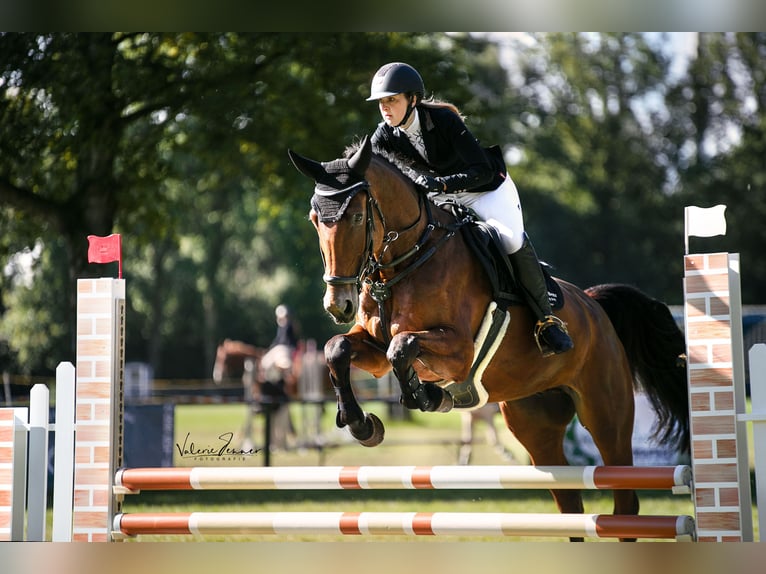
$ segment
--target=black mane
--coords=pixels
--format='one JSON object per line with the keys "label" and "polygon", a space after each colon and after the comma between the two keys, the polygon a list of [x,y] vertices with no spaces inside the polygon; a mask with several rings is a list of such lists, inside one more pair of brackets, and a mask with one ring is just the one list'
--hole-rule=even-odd
{"label": "black mane", "polygon": [[[407,178],[413,181],[421,174],[434,175],[434,172],[430,169],[422,162],[411,158],[402,154],[393,152],[375,147],[373,147],[373,154],[385,161]],[[343,157],[347,159],[351,157],[360,148],[362,141],[358,140],[353,142],[344,150]]]}

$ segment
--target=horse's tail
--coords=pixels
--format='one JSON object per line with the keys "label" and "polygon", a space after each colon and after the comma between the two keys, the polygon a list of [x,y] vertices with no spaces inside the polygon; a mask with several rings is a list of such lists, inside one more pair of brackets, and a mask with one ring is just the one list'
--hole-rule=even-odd
{"label": "horse's tail", "polygon": [[690,445],[689,428],[689,409],[684,335],[676,323],[667,305],[648,296],[634,287],[621,284],[605,284],[591,287],[585,292],[604,308],[624,347],[637,387],[645,392],[659,417],[654,436],[661,444],[674,446],[682,452],[689,452]]}

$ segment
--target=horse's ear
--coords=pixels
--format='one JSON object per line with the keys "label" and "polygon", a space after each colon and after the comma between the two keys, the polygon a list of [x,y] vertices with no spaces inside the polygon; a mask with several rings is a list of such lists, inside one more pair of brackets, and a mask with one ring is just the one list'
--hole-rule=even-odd
{"label": "horse's ear", "polygon": [[314,181],[318,181],[326,173],[324,168],[321,163],[302,156],[288,148],[288,155],[291,161],[297,170]]}
{"label": "horse's ear", "polygon": [[366,170],[370,162],[372,155],[371,141],[366,134],[355,154],[348,160],[348,164],[351,170],[360,177],[364,178]]}

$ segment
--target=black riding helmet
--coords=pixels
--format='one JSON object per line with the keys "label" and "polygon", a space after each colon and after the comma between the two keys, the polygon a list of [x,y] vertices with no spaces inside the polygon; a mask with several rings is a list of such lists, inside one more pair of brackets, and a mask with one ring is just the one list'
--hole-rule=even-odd
{"label": "black riding helmet", "polygon": [[421,76],[413,67],[405,63],[395,62],[383,65],[375,74],[371,83],[370,96],[366,101],[375,101],[382,98],[402,93],[406,94],[410,104],[404,117],[399,125],[405,124],[414,108],[412,105],[413,99],[417,95],[417,102],[421,101],[424,95],[424,84]]}
{"label": "black riding helmet", "polygon": [[382,98],[400,93],[415,94],[422,98],[425,90],[423,81],[419,73],[411,66],[405,63],[397,62],[392,62],[384,65],[376,72],[372,80],[371,85],[370,96],[366,101],[374,101]]}

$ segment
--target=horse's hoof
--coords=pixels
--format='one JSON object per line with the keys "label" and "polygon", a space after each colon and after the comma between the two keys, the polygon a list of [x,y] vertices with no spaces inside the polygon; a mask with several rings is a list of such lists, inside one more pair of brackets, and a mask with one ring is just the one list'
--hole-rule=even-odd
{"label": "horse's hoof", "polygon": [[413,396],[409,394],[401,394],[399,401],[401,405],[410,410],[416,410],[420,408],[417,402]]}
{"label": "horse's hoof", "polygon": [[452,396],[448,391],[442,390],[442,395],[441,400],[437,406],[435,410],[442,413],[450,412],[454,406],[454,400]]}
{"label": "horse's hoof", "polygon": [[384,440],[385,429],[381,420],[374,414],[370,413],[366,413],[365,420],[365,428],[370,428],[370,435],[366,438],[361,438],[352,432],[352,434],[362,446],[373,447],[378,445]]}
{"label": "horse's hoof", "polygon": [[451,394],[440,387],[432,383],[425,383],[419,388],[417,396],[420,407],[423,412],[441,412],[445,413],[451,411],[454,405],[454,400]]}

